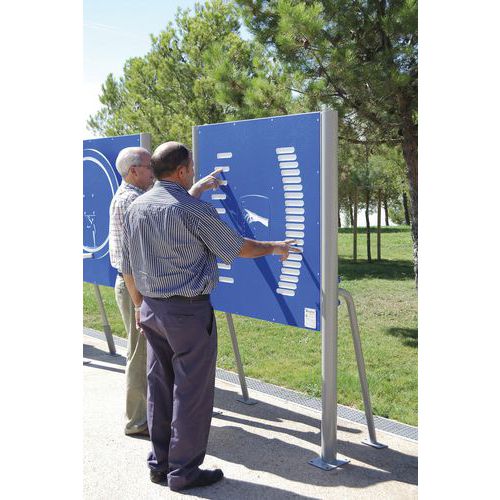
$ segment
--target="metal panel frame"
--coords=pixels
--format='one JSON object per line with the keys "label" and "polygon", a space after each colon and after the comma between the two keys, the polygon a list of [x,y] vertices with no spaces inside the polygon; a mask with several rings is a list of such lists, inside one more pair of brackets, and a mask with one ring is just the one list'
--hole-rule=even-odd
{"label": "metal panel frame", "polygon": [[195,180],[198,180],[198,167],[197,163],[198,155],[198,126],[193,126],[192,129],[192,153],[194,166],[194,170]]}
{"label": "metal panel frame", "polygon": [[147,150],[151,153],[151,134],[147,133],[140,133],[140,146],[146,149]]}
{"label": "metal panel frame", "polygon": [[308,463],[326,470],[335,468],[348,462],[348,459],[337,459],[337,380],[338,308],[338,252],[337,243],[338,221],[338,116],[337,112],[322,106],[321,117],[321,269],[321,297],[320,302],[321,308],[322,364],[322,412],[321,435],[321,456]]}

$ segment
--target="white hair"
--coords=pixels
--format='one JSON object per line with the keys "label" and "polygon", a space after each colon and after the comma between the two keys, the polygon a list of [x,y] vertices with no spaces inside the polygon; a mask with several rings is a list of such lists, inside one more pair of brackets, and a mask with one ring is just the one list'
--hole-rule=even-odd
{"label": "white hair", "polygon": [[150,155],[149,151],[144,148],[140,147],[128,147],[121,150],[117,157],[116,162],[116,168],[124,179],[128,175],[129,171],[132,166],[137,166],[141,165],[144,154]]}

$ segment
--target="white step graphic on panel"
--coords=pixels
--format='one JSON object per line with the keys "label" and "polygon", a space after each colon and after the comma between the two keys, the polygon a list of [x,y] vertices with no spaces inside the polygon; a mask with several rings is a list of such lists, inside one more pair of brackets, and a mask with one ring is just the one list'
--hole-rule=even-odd
{"label": "white step graphic on panel", "polygon": [[[285,207],[304,207],[304,201],[300,200],[285,200]],[[299,212],[286,212],[289,213],[301,213]]]}
{"label": "white step graphic on panel", "polygon": [[[216,154],[217,160],[226,159],[231,159],[233,155],[231,151],[225,152],[219,152]],[[222,201],[227,199],[227,195],[224,193],[217,193],[211,195],[211,199],[215,201]],[[230,276],[219,276],[219,282],[221,283],[234,284],[234,277]],[[217,266],[220,271],[231,271],[232,267],[230,264],[226,264],[218,261]],[[230,165],[217,165],[214,169],[222,169],[222,172],[226,173],[230,172]],[[221,207],[216,207],[217,212],[222,215],[226,214],[226,209]],[[220,179],[220,186],[228,186],[228,178],[224,179]]]}
{"label": "white step graphic on panel", "polygon": [[303,193],[298,193],[294,192],[290,193],[289,192],[285,192],[284,195],[285,200],[292,199],[303,199]]}
{"label": "white step graphic on panel", "polygon": [[293,283],[297,283],[299,279],[297,276],[292,276],[281,274],[279,279],[282,283],[284,281]]}
{"label": "white step graphic on panel", "polygon": [[278,155],[278,161],[281,162],[286,162],[295,161],[297,158],[298,157],[294,154],[287,154],[285,155]]}
{"label": "white step graphic on panel", "polygon": [[[282,146],[275,149],[277,157],[281,175],[283,187],[286,218],[286,239],[290,238],[295,239],[295,246],[304,246],[305,214],[303,188],[301,174],[297,157],[295,147],[291,146]],[[301,254],[289,254],[288,259],[283,262],[280,277],[276,291],[279,294],[292,297],[295,296],[299,281],[301,263],[303,258]]]}
{"label": "white step graphic on panel", "polygon": [[284,177],[292,176],[296,176],[300,175],[300,170],[298,169],[282,169],[281,171],[281,175]]}
{"label": "white step graphic on panel", "polygon": [[298,162],[294,161],[284,161],[286,162],[281,162],[279,163],[280,169],[287,169],[294,168],[298,167]]}
{"label": "white step graphic on panel", "polygon": [[286,222],[303,222],[305,221],[305,217],[301,216],[287,215],[286,218]]}
{"label": "white step graphic on panel", "polygon": [[286,225],[286,229],[289,230],[303,230],[305,229],[305,225],[304,224],[294,223],[287,223]]}
{"label": "white step graphic on panel", "polygon": [[297,215],[304,215],[305,213],[305,209],[303,208],[285,208],[285,213],[288,215],[296,214]]}
{"label": "white step graphic on panel", "polygon": [[297,184],[301,185],[302,181],[301,177],[283,177],[283,179],[282,179],[284,184]]}
{"label": "white step graphic on panel", "polygon": [[302,185],[293,184],[289,184],[283,186],[284,191],[301,192],[302,190]]}

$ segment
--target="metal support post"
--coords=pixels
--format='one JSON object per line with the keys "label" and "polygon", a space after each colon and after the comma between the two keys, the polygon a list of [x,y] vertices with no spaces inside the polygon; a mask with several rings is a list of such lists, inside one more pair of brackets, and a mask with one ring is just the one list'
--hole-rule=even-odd
{"label": "metal support post", "polygon": [[192,154],[194,174],[194,177],[195,183],[198,179],[199,172],[198,159],[198,126],[192,126]]}
{"label": "metal support post", "polygon": [[364,360],[361,344],[359,329],[355,307],[353,299],[350,293],[344,289],[338,288],[338,294],[345,299],[349,315],[351,330],[354,346],[363,400],[369,435],[369,439],[363,439],[363,443],[379,449],[388,447],[387,445],[379,443],[376,438],[376,433],[373,416],[368,385]]}
{"label": "metal support post", "polygon": [[337,281],[338,277],[338,254],[337,243],[338,221],[338,165],[337,161],[338,141],[338,114],[324,106],[321,113],[321,297],[320,301],[321,311],[322,359],[322,410],[321,433],[321,456],[308,462],[324,470],[331,470],[347,463],[349,459],[338,459],[337,454],[337,355],[338,321],[337,315],[338,291]]}
{"label": "metal support post", "polygon": [[100,310],[103,324],[103,327],[107,342],[110,355],[116,355],[116,351],[114,341],[103,303],[102,298],[98,284],[94,284],[95,293]]}
{"label": "metal support post", "polygon": [[233,321],[231,313],[226,313],[226,317],[230,334],[237,367],[240,384],[242,393],[242,397],[238,397],[237,400],[244,403],[248,405],[252,405],[257,403],[257,401],[250,398],[249,399],[245,376],[241,359],[236,335]]}

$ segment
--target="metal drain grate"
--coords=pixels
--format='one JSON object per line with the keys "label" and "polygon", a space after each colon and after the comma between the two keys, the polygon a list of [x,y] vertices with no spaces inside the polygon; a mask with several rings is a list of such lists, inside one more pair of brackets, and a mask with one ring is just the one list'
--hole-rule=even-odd
{"label": "metal drain grate", "polygon": [[[248,377],[246,377],[247,385],[249,389],[263,393],[272,396],[321,412],[321,399],[308,396],[298,392]],[[418,441],[418,428],[382,417],[374,416],[375,429],[385,432],[391,433],[410,440]],[[338,417],[360,424],[366,425],[365,412],[338,404]],[[240,386],[239,379],[237,374],[217,367],[216,372],[216,377],[221,380]],[[83,327],[83,333],[90,336],[101,340],[105,340],[104,333],[95,330]],[[116,346],[127,348],[127,341],[121,337],[113,336]]]}
{"label": "metal drain grate", "polygon": [[[307,396],[301,393],[248,377],[246,379],[248,388],[268,395],[280,398],[286,401],[295,403],[314,410],[321,412],[321,399]],[[418,428],[382,417],[374,416],[374,423],[377,430],[394,434],[411,440],[418,441]],[[366,425],[366,420],[364,412],[342,405],[338,404],[338,417],[354,422]],[[229,371],[217,368],[216,373],[217,378],[234,384],[240,386],[239,379],[237,374]]]}

